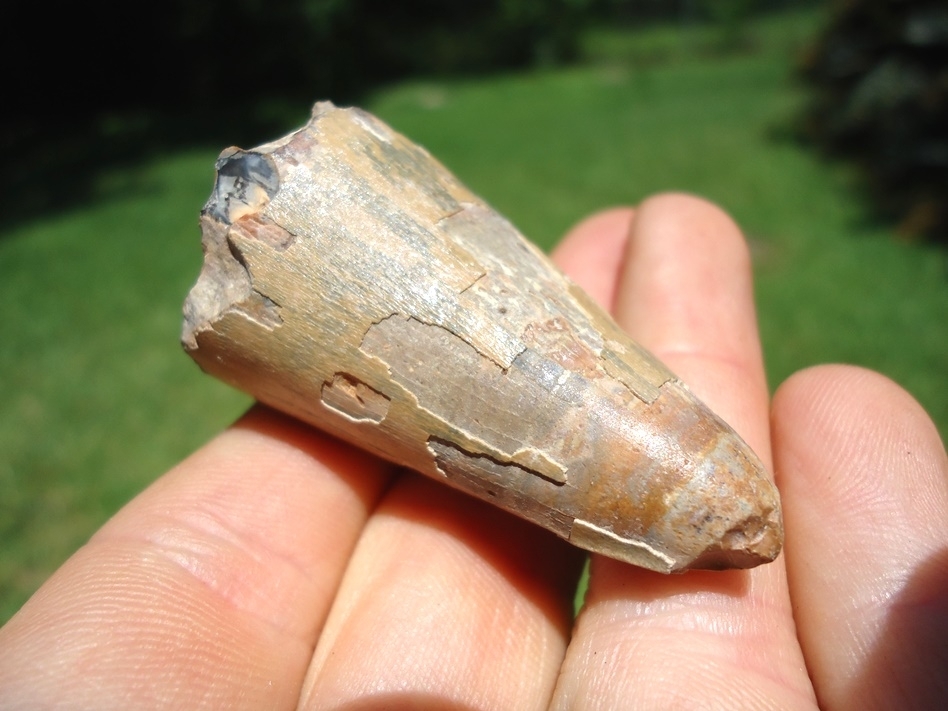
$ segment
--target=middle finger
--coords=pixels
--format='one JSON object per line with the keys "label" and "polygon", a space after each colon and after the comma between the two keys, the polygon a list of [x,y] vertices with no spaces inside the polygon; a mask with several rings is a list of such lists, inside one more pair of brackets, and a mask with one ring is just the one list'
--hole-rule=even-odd
{"label": "middle finger", "polygon": [[581,560],[577,552],[547,532],[498,509],[408,472],[394,486],[370,520],[351,561],[316,651],[303,690],[300,708],[342,708],[361,703],[377,708],[412,708],[545,709],[565,650],[570,621],[570,602]]}
{"label": "middle finger", "polygon": [[[750,571],[709,572],[693,571],[681,576],[664,576],[594,556],[587,602],[570,645],[554,701],[554,708],[666,708],[679,706],[709,708],[784,708],[812,706],[813,696],[795,634],[782,561]],[[722,212],[707,203],[691,197],[672,195],[647,200],[635,214],[616,300],[617,320],[635,337],[671,367],[694,391],[733,426],[769,466],[768,400],[754,314],[748,252],[740,232]]]}

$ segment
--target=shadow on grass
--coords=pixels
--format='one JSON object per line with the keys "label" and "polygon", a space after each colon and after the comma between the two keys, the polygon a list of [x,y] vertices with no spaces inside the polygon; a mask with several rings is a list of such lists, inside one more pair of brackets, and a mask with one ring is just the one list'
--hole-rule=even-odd
{"label": "shadow on grass", "polygon": [[156,157],[183,149],[205,148],[219,151],[230,145],[253,146],[280,135],[304,120],[310,106],[302,99],[292,102],[259,102],[251,106],[235,106],[215,111],[190,112],[155,109],[89,116],[66,122],[58,115],[45,121],[34,119],[3,123],[0,127],[0,148],[9,167],[0,178],[0,239],[18,224],[42,216],[54,215],[95,199],[110,198],[140,192],[144,187],[125,175],[122,181],[106,180],[107,176],[117,169],[129,168]]}

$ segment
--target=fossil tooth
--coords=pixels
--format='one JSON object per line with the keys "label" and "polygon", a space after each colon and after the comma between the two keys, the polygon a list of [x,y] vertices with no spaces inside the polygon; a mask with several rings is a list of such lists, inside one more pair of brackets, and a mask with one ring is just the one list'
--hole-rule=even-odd
{"label": "fossil tooth", "polygon": [[318,103],[307,126],[281,139],[252,150],[227,149],[217,161],[217,184],[202,213],[204,267],[184,306],[183,346],[205,371],[251,394],[259,400],[392,461],[406,465],[547,528],[582,548],[663,573],[698,568],[749,567],[775,559],[783,542],[779,497],[759,460],[734,431],[708,409],[659,361],[627,337],[596,304],[557,270],[541,252],[422,149],[365,112]]}

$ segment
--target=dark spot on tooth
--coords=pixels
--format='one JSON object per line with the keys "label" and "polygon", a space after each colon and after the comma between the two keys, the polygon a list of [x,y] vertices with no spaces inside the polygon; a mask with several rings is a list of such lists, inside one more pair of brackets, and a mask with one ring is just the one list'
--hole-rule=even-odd
{"label": "dark spot on tooth", "polygon": [[263,154],[247,151],[237,150],[231,153],[224,152],[216,164],[217,174],[214,190],[204,209],[204,213],[230,225],[245,213],[261,209],[278,192],[280,183],[279,175],[271,158]]}

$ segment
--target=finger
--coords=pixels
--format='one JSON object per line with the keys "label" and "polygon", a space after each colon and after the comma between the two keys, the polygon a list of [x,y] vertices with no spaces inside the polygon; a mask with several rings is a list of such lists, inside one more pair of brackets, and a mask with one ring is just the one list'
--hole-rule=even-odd
{"label": "finger", "polygon": [[301,708],[397,708],[545,709],[559,669],[571,620],[571,601],[581,560],[579,553],[549,533],[486,504],[409,473],[395,485],[374,514],[358,546],[314,656],[301,699]]}
{"label": "finger", "polygon": [[822,706],[827,709],[930,709],[940,707],[948,696],[948,494],[948,458],[932,422],[917,403],[897,385],[875,373],[850,367],[826,366],[799,373],[781,387],[774,401],[774,430],[777,472],[785,500],[785,518],[788,531],[786,558],[801,642]]}
{"label": "finger", "polygon": [[556,263],[603,308],[611,310],[613,305],[618,273],[617,267],[622,261],[634,212],[631,208],[613,208],[593,215],[574,226],[554,250],[552,256]]}
{"label": "finger", "polygon": [[64,703],[77,708],[146,708],[159,703],[167,707],[280,708],[295,706],[306,667],[346,562],[366,518],[389,478],[388,465],[268,410],[259,407],[133,500],[76,553],[0,632],[0,684],[6,700],[18,699],[34,709]]}
{"label": "finger", "polygon": [[[553,708],[621,707],[626,708],[704,707],[727,708],[788,708],[813,702],[797,642],[780,563],[750,570],[721,573],[691,572],[681,576],[666,577],[594,556],[587,600],[568,650]],[[636,211],[616,298],[616,314],[620,324],[670,366],[704,400],[735,427],[766,463],[769,459],[767,392],[757,337],[748,249],[737,227],[720,210],[703,201],[683,195],[665,195],[648,200]]]}
{"label": "finger", "polygon": [[734,425],[762,458],[769,460],[768,393],[757,326],[749,250],[740,230],[726,214],[703,200],[683,195],[660,195],[642,205],[625,258],[626,267],[615,306],[616,320],[663,361],[730,424]]}

